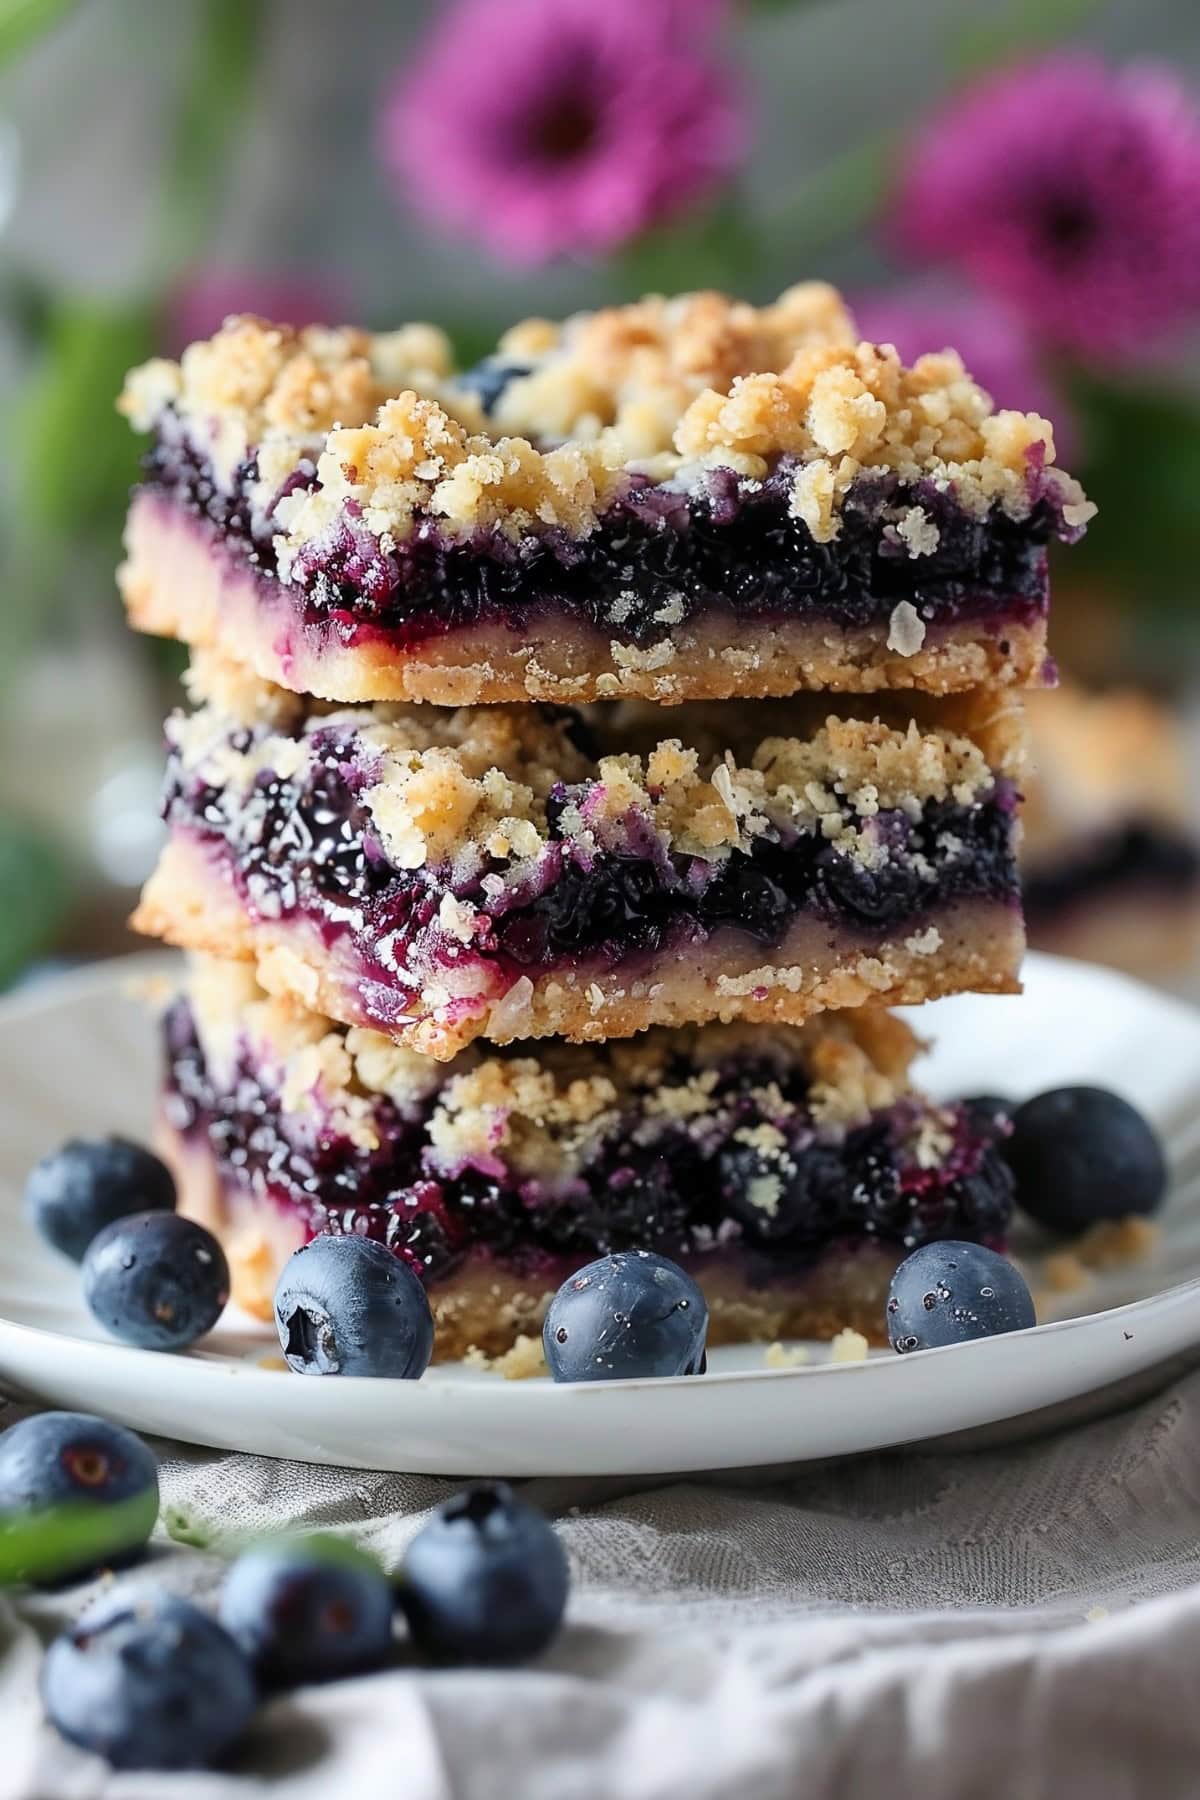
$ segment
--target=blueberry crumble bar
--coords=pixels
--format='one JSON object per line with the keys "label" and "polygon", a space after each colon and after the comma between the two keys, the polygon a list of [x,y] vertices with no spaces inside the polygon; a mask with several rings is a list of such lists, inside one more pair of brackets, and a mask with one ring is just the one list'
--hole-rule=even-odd
{"label": "blueberry crumble bar", "polygon": [[712,1312],[710,1342],[861,1332],[879,1342],[888,1278],[915,1245],[945,1237],[1003,1245],[1012,1209],[1012,1184],[992,1123],[957,1105],[937,1106],[912,1090],[907,1072],[918,1045],[903,1023],[869,1007],[793,1029],[710,1024],[587,1049],[556,1043],[528,1052],[469,1050],[449,1066],[416,1055],[374,1031],[344,1027],[258,992],[247,966],[197,959],[188,990],[166,1013],[163,1139],[180,1175],[183,1208],[218,1230],[230,1258],[236,1299],[267,1316],[277,1271],[294,1248],[318,1231],[362,1232],[386,1243],[425,1279],[436,1318],[436,1356],[499,1355],[536,1330],[552,1293],[576,1267],[615,1248],[650,1248],[680,1260],[703,1286]]}
{"label": "blueberry crumble bar", "polygon": [[1154,976],[1192,963],[1200,940],[1200,841],[1190,805],[1194,796],[1181,730],[1171,713],[1144,693],[1128,689],[1093,694],[1069,683],[1053,695],[1032,696],[1029,718],[1035,771],[1025,812],[1026,834],[1021,861],[1024,900],[1031,940],[1040,947]]}
{"label": "blueberry crumble bar", "polygon": [[785,696],[801,689],[958,691],[986,682],[1035,686],[1046,677],[1047,543],[1078,538],[1094,508],[1055,462],[1051,426],[1037,415],[995,410],[951,350],[903,366],[891,346],[862,342],[834,289],[808,282],[763,308],[704,292],[514,327],[484,364],[456,374],[443,336],[423,325],[376,337],[354,329],[297,331],[238,316],[175,363],[157,359],[131,373],[121,404],[134,426],[154,438],[129,516],[122,584],[133,624],[241,659],[273,683],[336,701],[419,700],[443,704]]}
{"label": "blueberry crumble bar", "polygon": [[481,1035],[496,1043],[558,1035],[577,1041],[627,1036],[649,1026],[737,1018],[798,1024],[817,1011],[870,1002],[909,1002],[960,989],[1013,991],[1024,940],[1015,859],[1017,789],[1025,733],[1018,704],[1002,691],[940,701],[905,695],[849,704],[809,696],[732,707],[694,703],[667,714],[635,701],[577,709],[488,707],[449,710],[399,704],[330,710],[201,657],[191,676],[200,707],[168,721],[167,848],[135,918],[138,928],[188,948],[255,960],[263,985],[348,1024],[369,1026],[442,1060]]}

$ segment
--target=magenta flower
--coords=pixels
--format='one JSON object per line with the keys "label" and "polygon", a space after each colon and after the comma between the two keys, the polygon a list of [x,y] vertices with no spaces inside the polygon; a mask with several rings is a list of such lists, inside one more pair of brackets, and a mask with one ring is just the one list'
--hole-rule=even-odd
{"label": "magenta flower", "polygon": [[[404,195],[436,221],[481,239],[501,258],[533,264],[563,255],[601,255],[705,196],[735,168],[744,140],[743,114],[734,91],[681,0],[461,0],[447,10],[415,64],[394,86],[382,117],[382,151]],[[719,22],[719,10],[706,0],[699,21],[711,32]]]}
{"label": "magenta flower", "polygon": [[1147,64],[1113,72],[1089,54],[1057,54],[1038,63],[991,75],[964,91],[921,132],[899,191],[894,233],[909,253],[958,263],[981,286],[1010,303],[1045,339],[1087,356],[1134,352],[1200,311],[1200,114],[1195,99],[1165,67]]}
{"label": "magenta flower", "polygon": [[1037,412],[1054,424],[1058,460],[1068,464],[1078,439],[1067,401],[1039,357],[1036,344],[1024,321],[1004,303],[929,280],[896,288],[871,290],[851,297],[850,305],[863,339],[892,343],[908,365],[922,354],[952,348],[958,351],[969,373],[990,394],[997,407]]}
{"label": "magenta flower", "polygon": [[301,327],[317,323],[337,324],[349,313],[344,295],[332,284],[313,278],[216,268],[197,270],[183,279],[168,299],[165,322],[166,350],[174,356],[190,343],[213,335],[231,313],[253,313],[277,323]]}

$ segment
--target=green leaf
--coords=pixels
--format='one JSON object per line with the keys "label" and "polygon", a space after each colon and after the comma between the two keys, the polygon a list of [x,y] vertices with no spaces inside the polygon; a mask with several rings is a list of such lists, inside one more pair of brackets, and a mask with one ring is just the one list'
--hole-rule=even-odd
{"label": "green leaf", "polygon": [[1175,393],[1110,386],[1092,377],[1076,375],[1071,383],[1071,395],[1088,453],[1080,477],[1099,511],[1080,546],[1071,553],[1073,574],[1088,573],[1107,586],[1125,585],[1138,605],[1170,610],[1194,607],[1190,576],[1200,558],[1200,517],[1194,499],[1200,488],[1200,408],[1195,399]]}
{"label": "green leaf", "polygon": [[173,148],[164,174],[160,242],[164,276],[170,278],[194,259],[197,246],[205,242],[213,216],[239,162],[235,150],[252,91],[263,24],[263,0],[203,0],[187,84],[176,115]]}
{"label": "green leaf", "polygon": [[59,1579],[99,1570],[147,1539],[157,1516],[157,1497],[151,1492],[111,1505],[82,1502],[19,1513],[0,1514],[0,1586]]}
{"label": "green leaf", "polygon": [[72,898],[72,884],[66,862],[46,839],[26,824],[0,815],[0,990],[13,980],[33,957],[50,945],[66,917]]}
{"label": "green leaf", "polygon": [[0,0],[0,67],[2,67],[34,40],[50,30],[75,8],[78,0]]}
{"label": "green leaf", "polygon": [[25,488],[19,498],[30,519],[49,534],[62,533],[70,539],[98,525],[112,524],[122,513],[128,490],[137,475],[138,445],[126,422],[114,410],[127,369],[150,354],[154,345],[153,316],[148,308],[111,306],[68,298],[53,306],[41,355],[15,405],[12,429],[23,450],[17,470],[25,475]]}
{"label": "green leaf", "polygon": [[983,9],[986,15],[957,31],[952,40],[950,61],[957,75],[968,76],[1015,57],[1047,48],[1079,31],[1090,15],[1098,10],[1099,0],[1010,0],[1009,6]]}
{"label": "green leaf", "polygon": [[793,259],[799,261],[832,243],[856,235],[872,220],[891,181],[898,141],[889,133],[862,141],[835,157],[770,209],[768,220],[773,240],[785,233]]}

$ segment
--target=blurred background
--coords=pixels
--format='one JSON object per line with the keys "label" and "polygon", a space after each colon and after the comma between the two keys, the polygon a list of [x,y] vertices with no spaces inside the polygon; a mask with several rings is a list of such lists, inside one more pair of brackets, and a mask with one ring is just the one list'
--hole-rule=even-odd
{"label": "blurred background", "polygon": [[129,947],[123,921],[156,852],[160,719],[174,697],[179,657],[123,631],[112,574],[139,447],[112,407],[128,364],[210,333],[230,310],[385,326],[432,316],[473,361],[513,319],[711,284],[763,301],[800,277],[826,276],[847,290],[866,336],[895,341],[906,358],[953,343],[997,403],[1042,410],[1102,513],[1058,577],[1053,648],[1078,691],[1040,725],[1043,775],[1031,815],[1030,878],[1042,941],[1146,968],[1177,986],[1195,986],[1200,892],[1195,738],[1200,696],[1200,5],[1188,0],[636,0],[355,0],[0,0],[0,394],[7,450],[0,467],[0,988],[50,965]]}

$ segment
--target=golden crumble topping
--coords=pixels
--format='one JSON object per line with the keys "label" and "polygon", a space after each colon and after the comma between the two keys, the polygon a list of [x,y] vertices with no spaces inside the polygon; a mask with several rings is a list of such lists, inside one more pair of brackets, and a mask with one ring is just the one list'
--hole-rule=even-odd
{"label": "golden crumble topping", "polygon": [[[717,862],[770,830],[816,832],[867,863],[886,854],[869,827],[877,813],[899,808],[913,817],[931,800],[970,805],[990,791],[998,774],[1019,775],[1023,742],[1018,703],[1006,696],[984,694],[959,703],[886,703],[862,716],[819,700],[751,703],[736,711],[719,705],[684,705],[670,715],[672,736],[660,739],[662,712],[642,702],[595,706],[587,715],[600,749],[593,761],[571,739],[571,720],[520,707],[500,706],[445,710],[404,704],[334,709],[226,673],[221,663],[199,658],[190,677],[199,710],[170,720],[167,733],[187,773],[245,794],[265,769],[286,780],[300,777],[329,727],[353,732],[353,751],[367,778],[363,796],[385,854],[398,869],[450,866],[452,877],[467,877],[485,857],[509,866],[483,878],[491,898],[525,877],[552,840],[546,803],[559,782],[575,790],[558,808],[555,832],[587,855],[624,847],[632,815],[654,833],[664,850]],[[441,924],[464,943],[471,941],[477,916],[471,905],[453,901]],[[255,727],[248,744],[238,727]]]}
{"label": "golden crumble topping", "polygon": [[178,363],[158,358],[132,371],[117,405],[137,430],[154,429],[165,409],[172,406],[211,453],[218,478],[227,481],[250,447],[258,447],[264,481],[281,480],[336,427],[366,423],[392,395],[410,389],[436,391],[451,372],[450,346],[443,332],[421,323],[376,336],[355,328],[309,327],[299,330],[247,315],[233,315],[212,338],[189,345]]}
{"label": "golden crumble topping", "polygon": [[[756,1064],[777,1070],[750,1094],[761,1119],[755,1142],[769,1168],[772,1152],[783,1157],[783,1126],[803,1107],[825,1133],[838,1134],[909,1093],[908,1067],[921,1047],[907,1027],[881,1009],[857,1008],[797,1028],[727,1023],[649,1031],[638,1038],[584,1046],[549,1040],[531,1054],[504,1056],[469,1050],[450,1064],[438,1064],[369,1029],[340,1027],[287,1001],[267,998],[215,958],[194,957],[187,987],[202,1046],[215,1071],[230,1071],[242,1045],[268,1070],[288,1112],[324,1121],[367,1149],[377,1145],[374,1106],[384,1096],[406,1116],[424,1115],[432,1170],[449,1171],[468,1159],[495,1160],[522,1177],[550,1180],[569,1172],[631,1107],[652,1120],[694,1121],[697,1130],[720,1105],[718,1073],[730,1059],[748,1051]],[[813,1085],[803,1103],[787,1100],[779,1084],[799,1064]]]}
{"label": "golden crumble topping", "polygon": [[[633,472],[686,492],[717,467],[760,481],[782,454],[798,460],[790,507],[820,542],[837,537],[841,502],[860,473],[886,473],[953,486],[964,504],[981,515],[994,503],[1018,519],[1028,513],[1030,453],[1054,462],[1052,426],[1036,414],[996,411],[953,352],[923,356],[906,369],[891,346],[860,342],[839,295],[824,283],[803,283],[762,309],[714,292],[645,299],[554,323],[527,320],[502,338],[498,355],[518,368],[487,419],[469,386],[455,386],[445,337],[429,326],[410,326],[384,337],[350,329],[293,331],[247,317],[230,319],[211,341],[191,345],[178,364],[157,360],[131,373],[120,404],[138,429],[152,428],[169,407],[213,458],[218,480],[228,481],[250,445],[258,449],[258,480],[250,496],[260,522],[274,524],[284,580],[299,547],[321,537],[349,501],[357,504],[370,531],[394,544],[409,536],[420,517],[434,518],[450,537],[494,526],[514,537],[545,526],[584,536],[622,480]],[[909,506],[899,517],[900,540],[915,558],[935,549],[936,528]],[[1069,525],[1083,524],[1094,510],[1068,475],[1046,470]],[[315,464],[319,489],[290,494],[269,512],[283,482],[305,457]]]}

